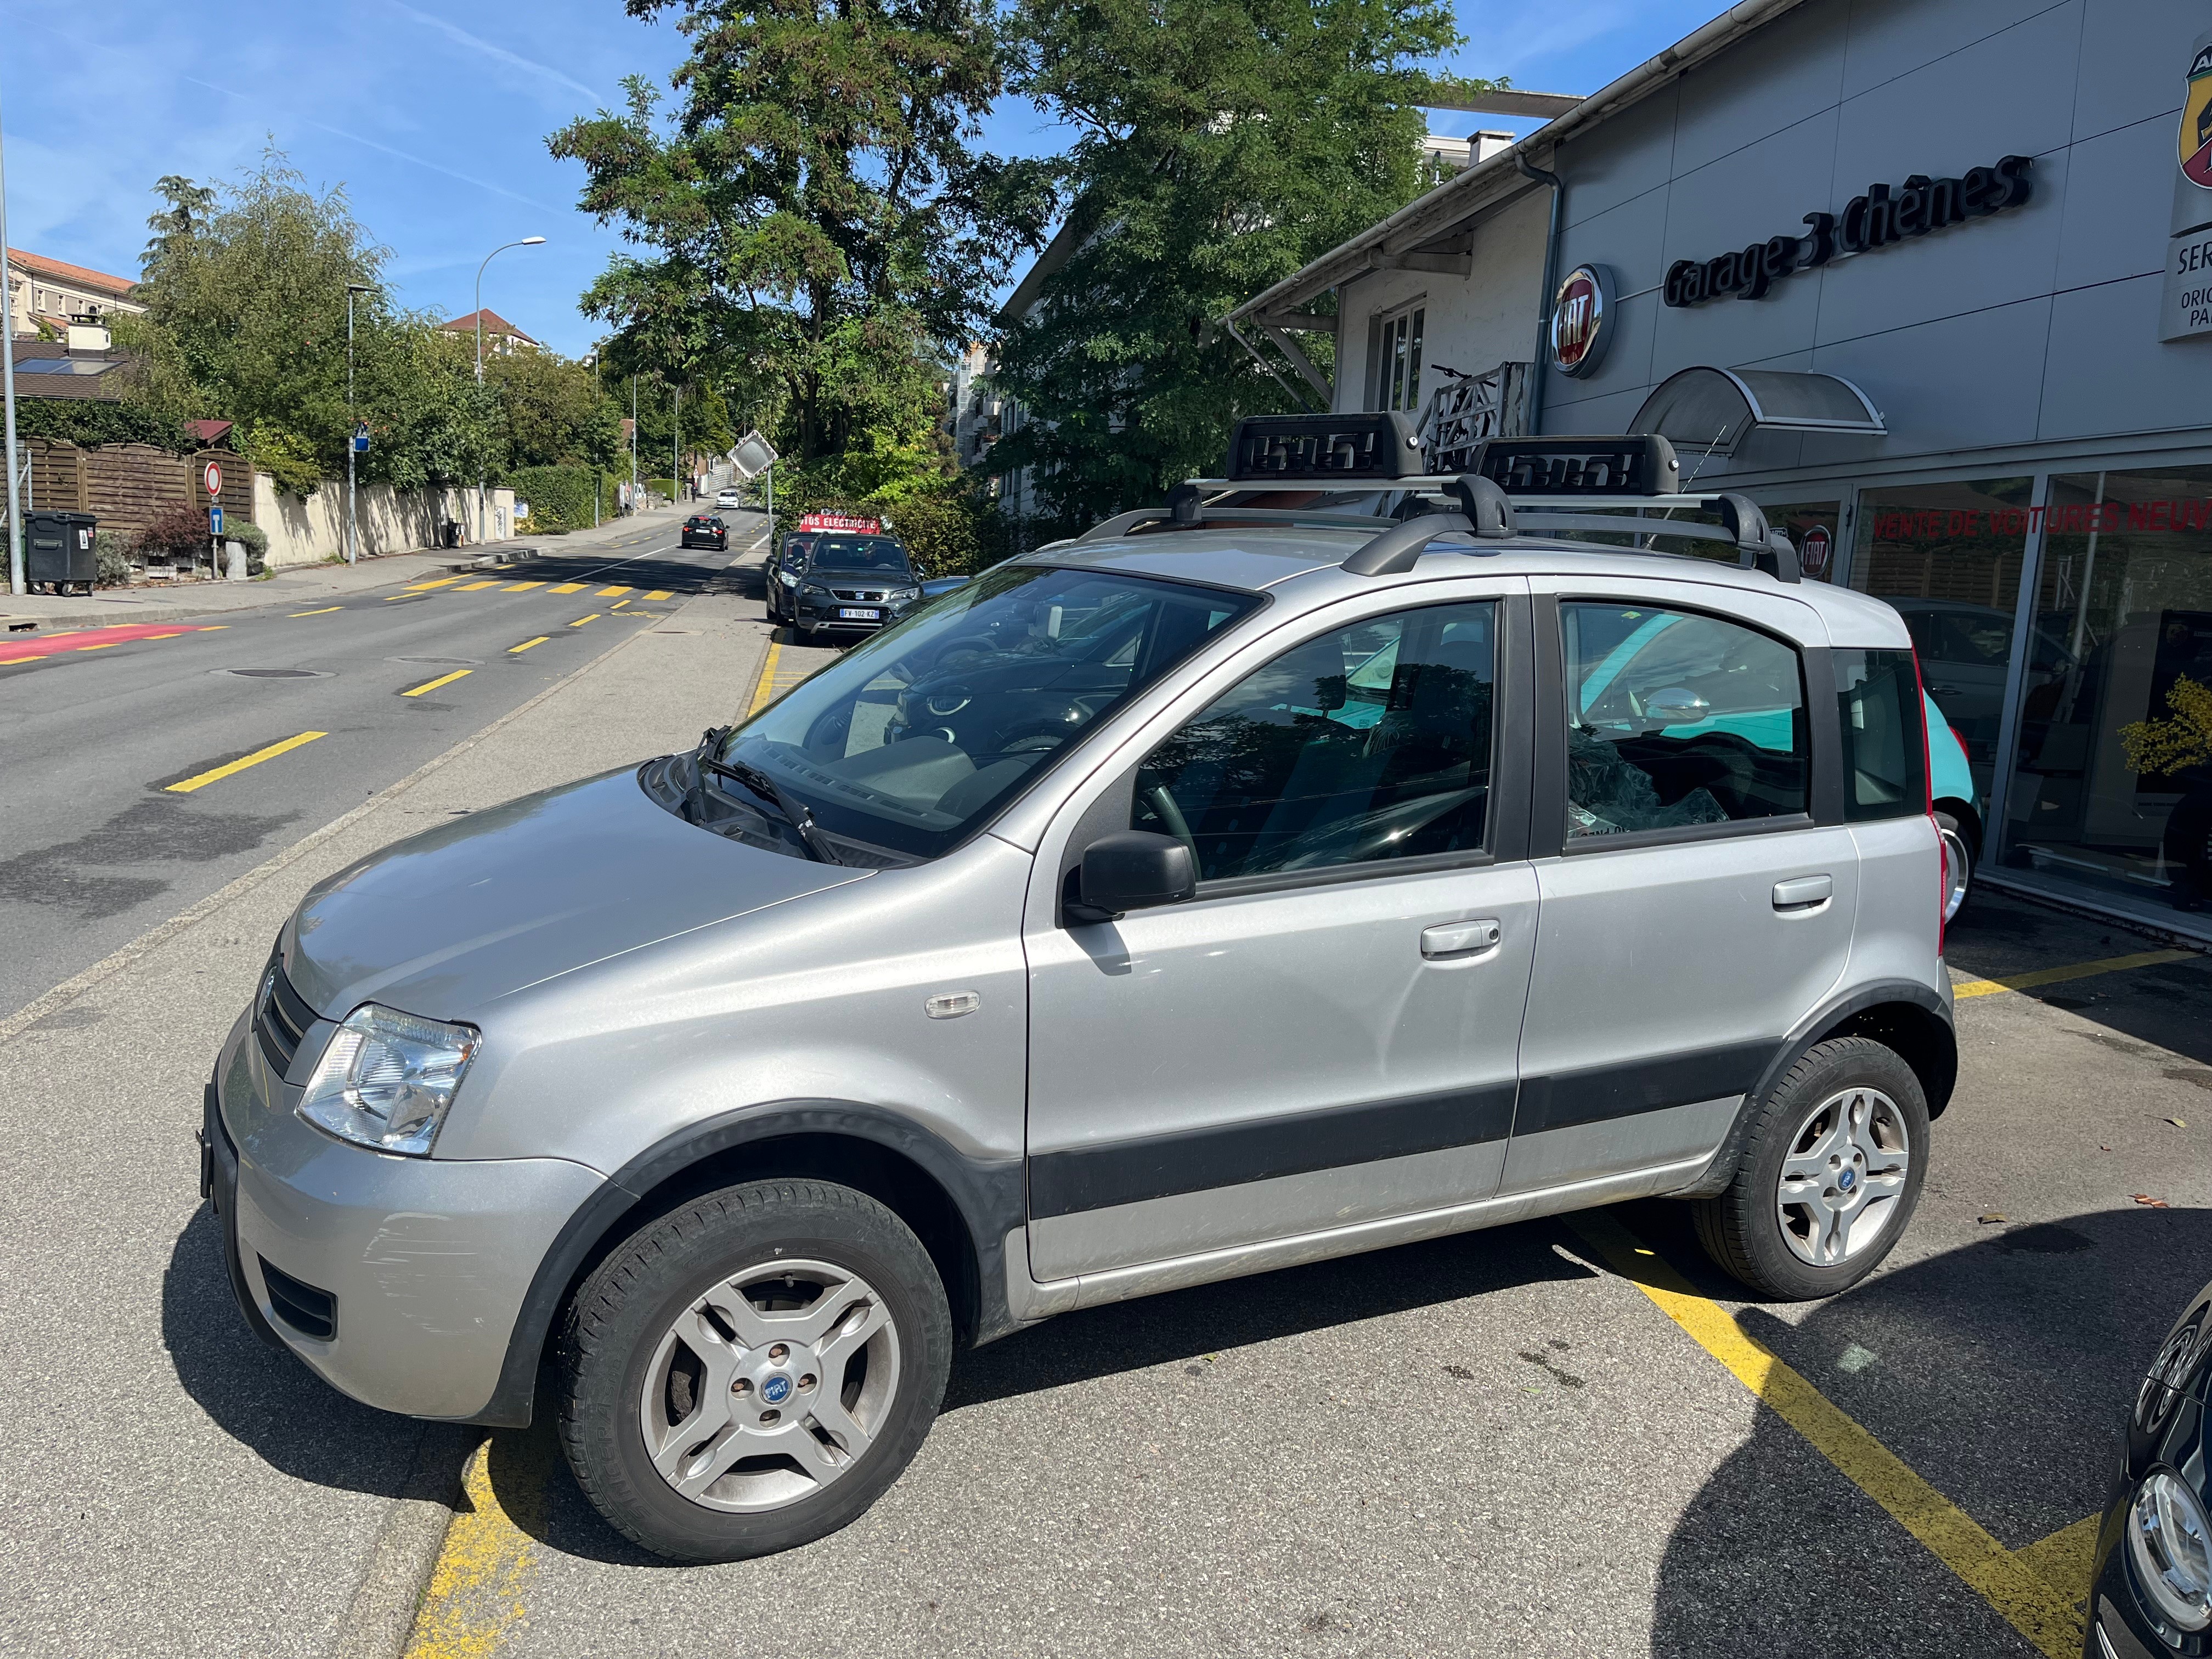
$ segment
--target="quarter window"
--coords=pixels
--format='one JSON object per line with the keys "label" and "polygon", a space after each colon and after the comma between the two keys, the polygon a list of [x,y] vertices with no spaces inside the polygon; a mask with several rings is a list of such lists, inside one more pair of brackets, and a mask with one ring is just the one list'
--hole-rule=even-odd
{"label": "quarter window", "polygon": [[1844,764],[1844,811],[1847,820],[1856,822],[1919,815],[1928,809],[1924,712],[1912,653],[1902,650],[1845,650],[1834,653]]}
{"label": "quarter window", "polygon": [[1607,603],[1566,603],[1560,606],[1567,700],[1567,835],[1570,840],[1803,814],[1808,809],[1808,732],[1801,665],[1793,647],[1747,627],[1698,613]]}
{"label": "quarter window", "polygon": [[1484,602],[1423,608],[1367,620],[1305,641],[1253,674],[1171,736],[1146,760],[1137,776],[1132,827],[1176,836],[1194,848],[1202,881],[1480,849],[1485,844],[1492,763],[1497,606]]}

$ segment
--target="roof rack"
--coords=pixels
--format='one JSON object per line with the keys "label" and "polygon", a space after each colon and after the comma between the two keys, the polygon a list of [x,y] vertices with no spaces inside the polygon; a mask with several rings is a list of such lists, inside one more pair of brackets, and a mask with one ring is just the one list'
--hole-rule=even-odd
{"label": "roof rack", "polygon": [[[1149,523],[1188,527],[1211,522],[1276,522],[1338,527],[1389,526],[1348,556],[1341,568],[1356,575],[1397,574],[1411,570],[1432,541],[1449,535],[1499,541],[1548,531],[1607,532],[1732,545],[1743,568],[1757,568],[1785,583],[1801,580],[1799,560],[1785,533],[1771,528],[1760,507],[1740,494],[1682,492],[1679,462],[1669,441],[1656,434],[1486,440],[1474,446],[1467,471],[1451,476],[1426,473],[1410,418],[1396,412],[1246,417],[1233,430],[1224,477],[1188,480],[1170,491],[1164,506],[1119,514],[1076,539],[1116,538]],[[1390,517],[1322,509],[1288,510],[1207,502],[1208,495],[1317,491],[1400,492],[1405,499]],[[1721,520],[1718,526],[1641,517],[1652,508],[1711,511]],[[1577,507],[1639,509],[1634,519],[1575,510]],[[1442,498],[1443,511],[1407,512],[1422,497]],[[1524,527],[1523,511],[1538,516]]]}

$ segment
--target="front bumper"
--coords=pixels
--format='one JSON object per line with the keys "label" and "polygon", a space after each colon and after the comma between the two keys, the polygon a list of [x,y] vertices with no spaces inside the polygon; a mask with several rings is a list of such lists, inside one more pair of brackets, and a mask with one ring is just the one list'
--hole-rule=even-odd
{"label": "front bumper", "polygon": [[[803,625],[817,629],[861,632],[878,631],[902,619],[920,601],[882,602],[822,599],[801,593],[794,599],[786,601],[793,607],[795,619]],[[874,619],[842,617],[836,613],[846,609],[874,610],[880,614]]]}
{"label": "front bumper", "polygon": [[[466,1161],[399,1158],[342,1143],[310,1127],[294,1113],[301,1091],[274,1074],[242,1018],[226,1044],[209,1091],[203,1132],[203,1187],[220,1216],[231,1284],[247,1322],[264,1339],[286,1346],[338,1390],[372,1407],[425,1418],[467,1419],[488,1407],[498,1382],[517,1317],[537,1270],[562,1225],[605,1182],[598,1171],[561,1158]],[[302,1333],[272,1301],[264,1265],[334,1298],[333,1330],[326,1340]]]}

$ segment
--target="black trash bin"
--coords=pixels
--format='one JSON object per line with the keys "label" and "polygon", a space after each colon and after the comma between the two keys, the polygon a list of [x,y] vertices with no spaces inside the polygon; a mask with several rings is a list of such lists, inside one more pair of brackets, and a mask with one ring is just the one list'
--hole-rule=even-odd
{"label": "black trash bin", "polygon": [[442,545],[447,549],[459,548],[463,526],[459,521],[449,520],[443,522],[441,528]]}
{"label": "black trash bin", "polygon": [[98,577],[95,515],[74,512],[33,511],[25,514],[25,580],[34,591],[44,585],[58,592],[67,592],[73,586],[89,594]]}

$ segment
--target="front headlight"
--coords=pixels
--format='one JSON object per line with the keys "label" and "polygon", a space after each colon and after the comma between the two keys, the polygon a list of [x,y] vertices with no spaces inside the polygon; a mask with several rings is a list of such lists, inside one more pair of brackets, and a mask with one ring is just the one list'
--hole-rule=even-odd
{"label": "front headlight", "polygon": [[787,586],[795,585],[798,578],[789,571],[779,569],[776,573],[776,579]]}
{"label": "front headlight", "polygon": [[2193,1491],[2173,1473],[2160,1469],[2146,1478],[2130,1504],[2126,1526],[2130,1563],[2156,1616],[2181,1631],[2197,1632],[2212,1624],[2212,1524]]}
{"label": "front headlight", "polygon": [[801,590],[803,596],[827,602],[834,597],[826,585],[810,581],[804,584]]}
{"label": "front headlight", "polygon": [[336,1136],[376,1150],[426,1157],[480,1042],[480,1033],[471,1027],[429,1020],[371,1003],[356,1009],[332,1035],[297,1110],[301,1118]]}
{"label": "front headlight", "polygon": [[920,596],[920,589],[909,586],[890,590],[889,598],[894,602],[910,602]]}

